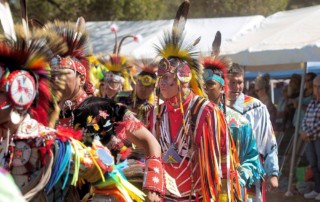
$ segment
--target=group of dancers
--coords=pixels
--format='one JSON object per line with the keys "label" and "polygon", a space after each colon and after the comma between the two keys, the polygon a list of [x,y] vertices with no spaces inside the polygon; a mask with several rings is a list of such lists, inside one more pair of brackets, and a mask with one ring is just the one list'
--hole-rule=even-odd
{"label": "group of dancers", "polygon": [[[189,9],[189,1],[184,1],[179,7],[171,30],[165,30],[161,43],[156,49],[159,57],[152,61],[129,62],[120,52],[122,42],[131,35],[118,40],[116,27],[112,28],[116,38],[113,53],[105,56],[91,54],[88,50],[89,41],[85,26],[85,21],[81,16],[75,23],[56,20],[45,24],[28,20],[26,10],[22,10],[22,24],[14,23],[8,4],[5,0],[0,6],[0,18],[3,32],[0,36],[0,165],[3,169],[3,174],[11,173],[14,183],[2,184],[0,189],[8,191],[0,195],[2,201],[208,201],[266,201],[265,194],[267,187],[276,188],[278,184],[278,176],[279,172],[276,141],[266,106],[256,99],[243,94],[244,82],[244,72],[243,67],[220,55],[221,36],[220,32],[214,33],[211,56],[200,57],[197,48],[200,38],[189,42],[184,37],[185,33],[184,29]],[[10,194],[10,189],[17,194]]]}

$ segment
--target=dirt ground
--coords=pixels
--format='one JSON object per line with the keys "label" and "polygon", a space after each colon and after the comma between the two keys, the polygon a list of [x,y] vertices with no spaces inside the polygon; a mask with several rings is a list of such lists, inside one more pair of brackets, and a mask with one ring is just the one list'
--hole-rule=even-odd
{"label": "dirt ground", "polygon": [[[279,146],[278,150],[279,164],[281,171],[278,190],[271,192],[267,192],[267,201],[270,202],[307,202],[311,201],[316,202],[316,200],[305,199],[302,194],[297,191],[296,186],[297,180],[296,169],[294,173],[293,183],[291,189],[292,196],[284,196],[288,189],[288,178],[290,170],[290,166],[292,153],[292,142],[290,142],[292,136],[291,136],[294,132],[293,128],[291,131],[286,131],[286,135],[283,138]],[[295,159],[296,165],[301,166],[305,166],[309,163],[305,159],[303,146],[303,142],[298,139],[297,144],[297,150]]]}
{"label": "dirt ground", "polygon": [[311,201],[315,202],[317,200],[312,200],[306,199],[300,194],[294,194],[293,196],[289,197],[284,196],[285,193],[278,192],[274,192],[272,193],[267,193],[267,202],[305,202],[313,202]]}

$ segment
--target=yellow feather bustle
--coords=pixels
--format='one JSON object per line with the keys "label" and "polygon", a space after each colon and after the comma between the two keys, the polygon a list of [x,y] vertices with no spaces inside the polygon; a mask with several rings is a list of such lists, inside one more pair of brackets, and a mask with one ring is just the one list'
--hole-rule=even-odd
{"label": "yellow feather bustle", "polygon": [[98,59],[93,55],[91,55],[86,58],[88,59],[90,68],[89,69],[89,79],[90,81],[96,89],[98,89],[100,85],[100,81],[103,80],[104,76],[102,73],[110,71],[104,65],[100,63]]}
{"label": "yellow feather bustle", "polygon": [[192,77],[190,83],[190,87],[194,93],[202,97],[207,97],[206,93],[202,90],[203,89],[198,86],[203,86],[203,84],[201,83],[197,83],[201,81],[198,77],[197,73],[193,70],[191,70],[192,72]]}
{"label": "yellow feather bustle", "polygon": [[126,70],[122,70],[124,71],[121,71],[124,78],[124,83],[123,90],[126,91],[131,91],[133,90],[132,86],[130,82],[131,74]]}
{"label": "yellow feather bustle", "polygon": [[130,82],[131,82],[131,79],[129,79],[133,76],[130,73],[130,67],[127,63],[127,59],[123,56],[115,55],[113,54],[107,59],[103,57],[101,57],[97,60],[108,70],[106,71],[115,72],[120,72],[122,77],[124,78],[124,82],[123,89],[125,91],[129,91],[133,90],[133,89]]}

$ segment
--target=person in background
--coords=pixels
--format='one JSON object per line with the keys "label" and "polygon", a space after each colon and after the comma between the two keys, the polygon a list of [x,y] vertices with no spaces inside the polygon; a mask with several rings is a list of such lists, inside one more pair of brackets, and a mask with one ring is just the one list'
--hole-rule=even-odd
{"label": "person in background", "polygon": [[256,93],[258,97],[257,98],[267,107],[270,117],[270,118],[273,128],[276,128],[276,118],[277,110],[274,104],[272,103],[270,95],[271,86],[270,83],[270,76],[269,74],[265,74],[263,75],[258,75],[255,81],[255,93]]}
{"label": "person in background", "polygon": [[282,87],[282,91],[281,98],[280,98],[278,103],[277,104],[277,112],[276,127],[276,131],[284,132],[287,127],[287,123],[284,122],[284,117],[287,104],[288,100],[288,93],[287,95],[288,89],[288,84],[284,83]]}
{"label": "person in background", "polygon": [[120,103],[125,104],[131,111],[135,113],[137,118],[144,123],[147,128],[150,121],[148,119],[150,110],[154,104],[153,95],[156,83],[157,77],[156,73],[157,69],[154,64],[143,64],[138,67],[143,70],[136,76],[136,83],[133,91],[122,91],[116,94],[114,101]]}
{"label": "person in background", "polygon": [[309,104],[306,111],[302,124],[302,131],[300,136],[303,140],[307,141],[306,155],[311,167],[314,178],[315,183],[314,190],[308,193],[304,194],[304,197],[309,199],[314,198],[317,200],[320,200],[320,76],[316,76],[313,81],[313,90],[314,98]]}
{"label": "person in background", "polygon": [[[296,123],[293,121],[294,115],[295,114],[297,110],[294,103],[297,103],[299,98],[301,81],[301,75],[297,74],[292,74],[289,81],[287,93],[288,97],[287,107],[286,108],[286,112],[284,115],[284,122],[289,122],[292,127],[289,128],[295,129],[294,128]],[[294,132],[290,132],[292,133]],[[291,135],[293,134],[289,134]]]}
{"label": "person in background", "polygon": [[100,84],[99,89],[100,94],[99,95],[104,98],[115,99],[117,93],[121,92],[123,90],[124,82],[124,77],[123,77],[121,72],[113,71],[107,71],[109,72],[104,72],[104,77]]}
{"label": "person in background", "polygon": [[101,97],[107,97],[114,100],[116,96],[116,94],[122,91],[132,91],[132,82],[133,78],[132,74],[133,70],[131,65],[129,65],[125,56],[120,54],[121,46],[125,40],[131,38],[135,41],[139,41],[140,37],[141,36],[128,34],[124,36],[120,39],[118,39],[118,28],[115,24],[111,24],[111,32],[113,32],[115,37],[115,41],[113,53],[107,58],[103,57],[99,57],[98,60],[103,66],[105,66],[108,71],[103,73],[104,75],[102,79],[100,77],[101,83],[99,88]]}
{"label": "person in background", "polygon": [[[301,123],[305,115],[305,113],[309,103],[310,103],[313,98],[313,81],[316,76],[318,75],[314,74],[316,73],[310,72],[305,75],[305,82],[302,100],[301,104],[301,108],[299,120],[298,117],[298,112],[297,107],[298,109],[298,103],[299,99],[292,99],[291,101],[295,109],[296,109],[295,112],[293,119],[293,123],[295,127],[297,123],[297,121]],[[299,133],[301,130],[301,125],[300,123],[299,125]]]}
{"label": "person in background", "polygon": [[[133,112],[139,121],[140,120],[148,129],[149,125],[149,115],[150,111],[154,105],[154,91],[157,79],[156,73],[157,67],[152,63],[149,64],[145,63],[138,67],[143,70],[138,74],[135,80],[134,90],[130,91],[122,91],[116,94],[114,101],[118,103],[121,103],[127,106],[129,110]],[[131,147],[133,151],[129,158],[134,158],[139,160],[143,158],[143,154],[142,156],[143,151],[130,143],[126,142],[126,146]],[[138,66],[138,64],[135,65]]]}
{"label": "person in background", "polygon": [[246,94],[252,97],[257,98],[258,98],[258,97],[255,91],[255,83],[253,80],[251,83],[250,81],[249,87]]}
{"label": "person in background", "polygon": [[[278,153],[277,144],[272,125],[270,120],[270,116],[266,107],[261,101],[252,97],[245,95],[242,93],[244,86],[244,72],[243,67],[238,64],[233,63],[228,70],[229,88],[229,94],[227,102],[227,106],[237,111],[246,117],[252,125],[253,130],[257,143],[258,151],[260,155],[260,159],[263,166],[267,175],[267,179],[266,182],[274,189],[278,187],[278,178],[279,172],[278,157]],[[256,181],[256,188],[255,192],[249,192],[249,197],[250,197],[257,201],[266,201],[265,190],[266,192],[266,187],[264,181],[261,186],[260,181]]]}

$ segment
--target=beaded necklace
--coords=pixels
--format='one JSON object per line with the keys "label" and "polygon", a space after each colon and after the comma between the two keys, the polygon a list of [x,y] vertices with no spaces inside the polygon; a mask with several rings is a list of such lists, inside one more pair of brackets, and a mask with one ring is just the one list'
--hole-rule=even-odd
{"label": "beaded necklace", "polygon": [[195,96],[195,97],[191,99],[189,103],[186,111],[183,116],[183,120],[184,119],[186,123],[185,128],[184,126],[180,126],[180,128],[174,140],[172,140],[170,130],[170,122],[168,113],[165,108],[164,110],[163,117],[161,121],[160,128],[161,138],[160,136],[159,142],[163,151],[164,155],[163,156],[163,161],[166,162],[166,161],[172,163],[181,163],[180,166],[181,166],[184,159],[181,159],[180,155],[181,156],[185,157],[188,152],[190,148],[189,147],[191,144],[191,136],[187,135],[190,128],[190,123],[191,109],[195,101],[197,96]]}
{"label": "beaded necklace", "polygon": [[[85,92],[83,92],[79,97],[74,99],[75,100],[66,100],[61,107],[63,109],[62,112],[62,119],[61,117],[57,123],[57,127],[59,125],[65,126],[69,126],[73,128],[74,118],[73,110],[75,110],[89,95]],[[71,118],[65,117],[68,116],[71,115]]]}

